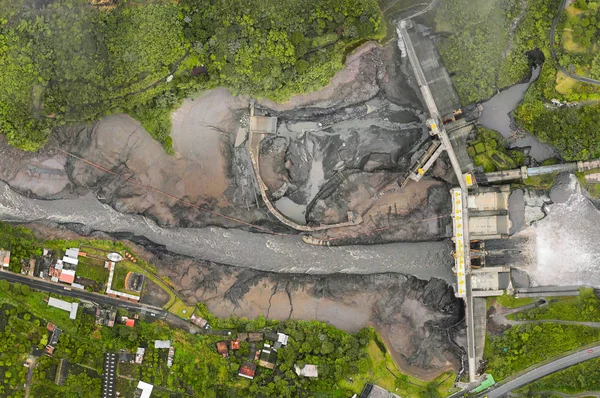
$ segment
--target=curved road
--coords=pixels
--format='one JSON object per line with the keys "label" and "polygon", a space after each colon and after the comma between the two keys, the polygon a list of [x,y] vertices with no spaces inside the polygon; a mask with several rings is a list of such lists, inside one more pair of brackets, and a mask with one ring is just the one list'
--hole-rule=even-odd
{"label": "curved road", "polygon": [[503,397],[510,392],[548,375],[588,360],[594,358],[600,357],[600,344],[591,348],[585,349],[564,357],[559,358],[551,362],[538,367],[511,380],[491,390],[489,390],[477,396],[478,397],[498,398]]}
{"label": "curved road", "polygon": [[571,73],[560,65],[559,65],[554,46],[555,42],[554,38],[556,29],[559,19],[566,7],[566,3],[571,0],[563,0],[560,5],[557,14],[554,19],[551,27],[550,36],[550,50],[553,58],[556,63],[556,67],[564,74],[573,79],[582,82],[596,85],[600,85],[600,81],[593,79],[577,75]]}

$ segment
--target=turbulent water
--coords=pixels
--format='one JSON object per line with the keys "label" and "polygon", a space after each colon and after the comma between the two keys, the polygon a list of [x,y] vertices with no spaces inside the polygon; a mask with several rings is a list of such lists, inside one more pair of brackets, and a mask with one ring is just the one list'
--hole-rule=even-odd
{"label": "turbulent water", "polygon": [[299,236],[276,236],[265,234],[252,233],[236,229],[211,228],[162,228],[152,221],[142,216],[123,214],[100,202],[91,195],[72,200],[56,200],[52,201],[28,199],[14,192],[6,184],[0,183],[0,219],[15,222],[30,222],[34,221],[84,225],[91,231],[101,231],[109,233],[128,233],[146,238],[159,245],[163,245],[170,251],[217,263],[277,272],[322,274],[339,272],[350,273],[365,273],[395,272],[409,274],[425,279],[436,277],[452,282],[451,242],[396,243],[370,246],[317,247],[304,244]]}
{"label": "turbulent water", "polygon": [[547,209],[548,215],[521,233],[529,238],[526,249],[529,253],[531,265],[521,268],[530,275],[533,284],[540,285],[558,285],[563,286],[582,285],[600,287],[600,246],[599,242],[600,230],[600,212],[581,192],[574,177],[571,177],[573,192],[566,202],[549,205]]}

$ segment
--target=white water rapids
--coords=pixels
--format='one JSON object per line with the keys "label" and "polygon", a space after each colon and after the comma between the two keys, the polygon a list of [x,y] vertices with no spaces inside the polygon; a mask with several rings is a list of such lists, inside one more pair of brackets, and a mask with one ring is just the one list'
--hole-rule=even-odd
{"label": "white water rapids", "polygon": [[574,176],[571,176],[570,184],[571,196],[563,203],[550,204],[547,209],[548,216],[518,234],[527,239],[524,250],[529,258],[530,265],[518,267],[530,275],[532,283],[536,285],[550,285],[569,286],[580,285],[600,287],[600,212],[581,191]]}

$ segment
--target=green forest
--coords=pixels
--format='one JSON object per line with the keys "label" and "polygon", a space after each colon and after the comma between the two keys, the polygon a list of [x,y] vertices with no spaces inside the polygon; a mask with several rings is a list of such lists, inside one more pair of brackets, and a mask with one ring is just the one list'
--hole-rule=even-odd
{"label": "green forest", "polygon": [[571,72],[588,76],[596,79],[600,79],[600,54],[598,42],[600,38],[600,13],[596,1],[578,0],[565,10],[558,28],[558,42],[556,48],[560,65]]}
{"label": "green forest", "polygon": [[326,84],[333,74],[342,67],[345,53],[366,39],[382,37],[384,29],[376,0],[287,0],[274,2],[230,0],[184,0],[179,3],[161,0],[108,2],[109,7],[98,6],[88,0],[35,1],[31,0],[0,0],[0,131],[11,144],[27,150],[35,150],[44,143],[53,127],[73,122],[87,122],[113,112],[128,112],[140,119],[145,128],[169,149],[170,145],[168,113],[183,99],[210,87],[225,86],[235,92],[282,101],[294,94],[316,89]]}
{"label": "green forest", "polygon": [[[276,369],[259,368],[253,381],[237,376],[241,363],[248,358],[252,348],[249,342],[242,342],[239,350],[229,352],[229,358],[224,358],[216,352],[215,342],[229,338],[211,332],[193,335],[158,320],[138,321],[133,329],[120,324],[111,328],[95,325],[93,314],[81,307],[76,320],[71,320],[65,311],[49,307],[44,300],[49,294],[30,290],[27,286],[0,281],[0,375],[0,397],[23,398],[27,369],[22,364],[34,348],[42,349],[48,342],[47,322],[52,322],[63,330],[52,357],[42,356],[37,359],[31,386],[31,396],[93,398],[100,396],[103,352],[134,352],[139,347],[146,347],[143,364],[119,363],[117,389],[125,397],[133,396],[138,380],[143,380],[155,385],[152,397],[194,396],[199,397],[347,397],[360,392],[366,381],[376,381],[399,391],[410,391],[411,396],[430,397],[444,396],[452,385],[455,375],[450,371],[429,384],[399,373],[392,362],[384,344],[372,328],[365,328],[354,334],[349,334],[324,323],[313,321],[291,321],[281,322],[272,320],[237,318],[220,319],[208,316],[215,326],[227,326],[233,339],[238,332],[277,330],[289,335],[289,345],[279,348]],[[154,349],[154,339],[171,340],[176,350],[172,368],[166,366],[167,350]],[[319,370],[319,377],[315,379],[299,377],[294,371],[294,364],[316,364]],[[68,360],[69,371],[63,386],[55,383],[60,359]],[[131,315],[119,309],[119,315]],[[204,316],[205,308],[201,305],[199,309]]]}
{"label": "green forest", "polygon": [[[543,52],[545,59],[539,78],[529,89],[522,104],[515,110],[515,118],[520,125],[543,141],[555,146],[559,151],[565,160],[583,160],[600,157],[600,137],[595,126],[600,122],[600,106],[593,104],[588,104],[584,106],[566,107],[559,108],[548,105],[551,99],[556,98],[560,100],[575,101],[592,99],[597,91],[597,86],[570,82],[558,73],[556,64],[551,55],[549,47],[549,34],[552,21],[558,11],[560,0],[529,0],[530,6],[523,24],[517,35],[518,48],[525,49],[539,48]],[[564,86],[571,85],[570,89]]]}
{"label": "green forest", "polygon": [[436,31],[441,32],[445,37],[438,46],[446,67],[451,74],[453,82],[464,105],[490,98],[498,88],[503,88],[516,83],[527,75],[529,64],[524,51],[514,51],[504,54],[510,45],[509,29],[512,21],[520,15],[522,9],[520,0],[442,0],[436,11],[435,20]]}
{"label": "green forest", "polygon": [[600,340],[600,329],[575,325],[564,325],[549,322],[545,323],[520,325],[512,327],[499,336],[487,337],[485,345],[484,359],[488,362],[485,371],[492,374],[497,381],[501,380],[528,367],[561,354]]}
{"label": "green forest", "polygon": [[[537,62],[543,62],[540,76],[528,91],[523,102],[513,114],[519,125],[542,140],[556,147],[565,160],[583,160],[600,157],[600,134],[596,127],[600,122],[600,106],[595,103],[600,96],[600,87],[575,81],[558,72],[556,63],[552,58],[549,45],[551,24],[558,11],[561,0],[524,0],[526,7],[522,8],[521,1],[504,1],[478,0],[474,2],[442,0],[435,16],[436,30],[446,36],[439,44],[440,53],[451,75],[462,102],[466,104],[484,100],[492,95],[495,91],[516,83],[527,76],[530,63],[527,52],[538,49]],[[561,65],[575,68],[577,73],[592,74],[598,53],[600,33],[597,1],[579,0],[560,17],[557,50],[566,46],[573,51],[559,52]],[[552,98],[565,101],[591,101],[580,106],[562,107],[551,106]],[[513,31],[512,24],[520,16],[519,23]],[[577,46],[585,47],[586,51],[577,51]]]}

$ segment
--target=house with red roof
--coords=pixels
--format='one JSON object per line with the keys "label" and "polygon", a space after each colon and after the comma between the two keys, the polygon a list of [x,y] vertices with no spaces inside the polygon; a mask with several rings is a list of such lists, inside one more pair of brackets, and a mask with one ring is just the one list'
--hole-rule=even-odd
{"label": "house with red roof", "polygon": [[255,376],[257,367],[256,364],[246,361],[244,362],[243,362],[239,369],[238,376],[243,377],[249,379],[253,379]]}

